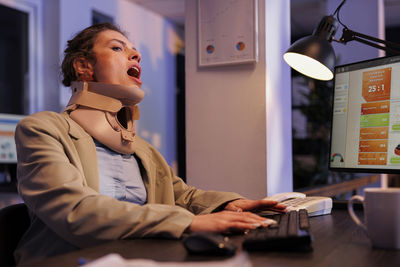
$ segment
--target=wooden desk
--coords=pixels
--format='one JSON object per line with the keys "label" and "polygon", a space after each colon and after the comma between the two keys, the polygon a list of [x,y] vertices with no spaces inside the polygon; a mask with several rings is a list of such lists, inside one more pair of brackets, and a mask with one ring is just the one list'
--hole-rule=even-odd
{"label": "wooden desk", "polygon": [[[350,218],[345,209],[333,210],[331,215],[322,216],[310,218],[311,228],[311,232],[314,238],[313,245],[313,251],[309,253],[277,252],[250,252],[249,256],[254,266],[319,266],[323,267],[332,266],[377,266],[381,267],[396,266],[400,266],[400,250],[390,250],[376,249],[372,248],[368,239],[364,232],[353,223]],[[118,253],[125,258],[142,258],[151,259],[159,261],[187,261],[214,260],[219,258],[213,257],[208,257],[192,256],[188,255],[180,240],[148,239],[139,239],[137,240],[127,240],[115,241],[105,244],[62,255],[37,262],[29,264],[29,266],[55,266],[59,267],[68,266],[76,266],[80,257],[94,259],[110,253]],[[241,250],[241,243],[244,237],[240,235],[231,237]]]}

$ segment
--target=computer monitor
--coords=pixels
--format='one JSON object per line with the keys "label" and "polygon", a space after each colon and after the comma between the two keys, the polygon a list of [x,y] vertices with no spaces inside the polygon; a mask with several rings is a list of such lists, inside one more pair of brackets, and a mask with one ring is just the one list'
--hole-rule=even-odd
{"label": "computer monitor", "polygon": [[26,117],[22,115],[4,114],[0,114],[0,164],[5,163],[17,163],[17,158],[16,147],[14,139],[14,134],[16,126],[21,119]]}
{"label": "computer monitor", "polygon": [[332,171],[391,173],[400,172],[400,55],[369,60],[335,67],[331,139],[329,167]]}

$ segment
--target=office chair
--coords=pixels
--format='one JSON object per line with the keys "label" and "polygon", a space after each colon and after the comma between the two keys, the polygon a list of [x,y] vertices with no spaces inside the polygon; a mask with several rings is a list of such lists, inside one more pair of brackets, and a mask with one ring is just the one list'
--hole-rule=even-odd
{"label": "office chair", "polygon": [[15,262],[13,254],[16,247],[18,243],[22,236],[28,228],[30,224],[30,220],[27,208],[27,206],[23,203],[8,206],[0,210],[0,266],[15,266]]}

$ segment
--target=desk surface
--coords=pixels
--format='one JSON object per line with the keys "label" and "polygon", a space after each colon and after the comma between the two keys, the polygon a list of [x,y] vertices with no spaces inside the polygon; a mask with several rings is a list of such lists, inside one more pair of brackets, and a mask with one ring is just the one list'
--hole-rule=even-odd
{"label": "desk surface", "polygon": [[[312,245],[314,250],[309,253],[279,252],[254,252],[248,253],[254,267],[261,266],[364,266],[400,266],[400,250],[388,250],[372,248],[369,240],[362,230],[353,223],[348,215],[346,210],[338,210],[333,210],[331,215],[322,216],[310,218],[311,230],[314,240]],[[126,258],[140,258],[151,259],[159,261],[185,261],[216,260],[216,257],[206,257],[192,256],[188,255],[180,240],[150,239],[139,239],[135,240],[125,240],[115,241],[51,258],[31,264],[29,266],[55,266],[59,267],[68,266],[76,266],[80,257],[95,259],[110,253],[117,253]],[[242,235],[230,237],[239,247],[239,252],[241,249]]]}

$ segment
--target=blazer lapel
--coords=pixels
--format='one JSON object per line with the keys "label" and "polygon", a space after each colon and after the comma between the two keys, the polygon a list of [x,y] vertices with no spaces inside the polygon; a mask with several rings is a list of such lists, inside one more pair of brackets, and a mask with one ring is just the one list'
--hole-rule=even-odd
{"label": "blazer lapel", "polygon": [[144,171],[141,171],[142,178],[147,191],[147,203],[156,203],[156,183],[155,185],[156,169],[151,166],[156,166],[153,164],[151,164],[152,159],[149,158],[147,152],[140,148],[138,137],[137,139],[136,137],[136,141],[137,143],[135,149],[135,155],[140,159],[140,163],[143,167],[141,170],[144,168]]}
{"label": "blazer lapel", "polygon": [[97,155],[95,145],[93,140],[91,136],[85,131],[74,121],[66,114],[64,113],[67,121],[70,126],[69,135],[71,136],[78,154],[80,162],[82,162],[85,164],[81,164],[83,173],[88,186],[95,190],[95,191],[99,192],[99,177],[98,168]]}

